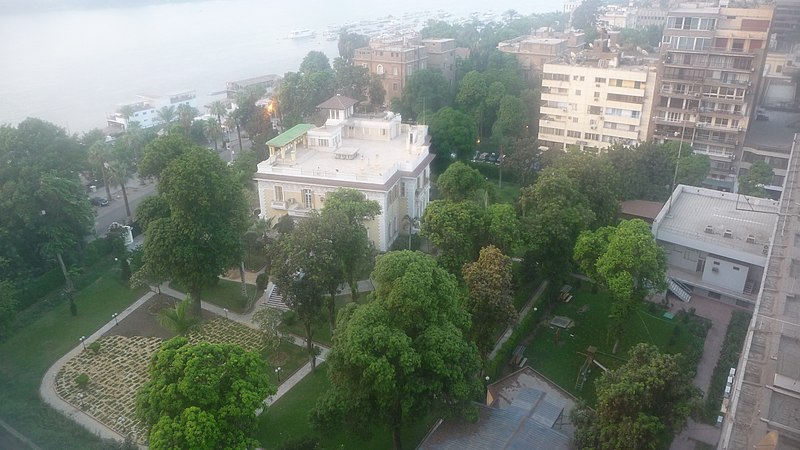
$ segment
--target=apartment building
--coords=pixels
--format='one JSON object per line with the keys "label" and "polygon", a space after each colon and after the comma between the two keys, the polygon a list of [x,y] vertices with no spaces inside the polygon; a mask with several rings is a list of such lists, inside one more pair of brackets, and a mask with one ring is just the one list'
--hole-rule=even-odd
{"label": "apartment building", "polygon": [[736,174],[736,162],[741,159],[742,148],[750,121],[755,115],[773,9],[770,5],[751,8],[703,7],[684,7],[670,11],[660,49],[658,97],[653,107],[654,137],[664,141],[682,141],[691,145],[694,152],[708,155],[711,160],[711,172],[704,186],[727,191],[733,191]]}
{"label": "apartment building", "polygon": [[164,95],[139,95],[137,100],[130,102],[117,105],[117,109],[114,113],[107,115],[106,121],[109,128],[114,129],[123,130],[127,128],[130,123],[135,122],[142,128],[148,128],[163,124],[157,112],[163,107],[175,107],[184,104],[196,107],[196,93],[193,89],[188,91],[182,91]]}
{"label": "apartment building", "polygon": [[787,450],[800,448],[800,348],[800,228],[800,204],[797,200],[800,190],[797,174],[800,167],[796,151],[799,142],[796,136],[790,152],[788,172],[775,226],[767,230],[771,235],[771,243],[761,291],[757,299],[733,381],[720,413],[723,417],[721,438],[717,448],[724,450],[740,450],[763,449]]}
{"label": "apartment building", "polygon": [[371,74],[375,74],[380,77],[386,93],[386,102],[390,104],[392,98],[400,97],[410,76],[417,71],[427,68],[428,60],[427,48],[423,45],[403,43],[394,44],[375,43],[368,47],[356,49],[354,59],[354,64],[368,69]]}
{"label": "apartment building", "polygon": [[545,29],[536,31],[535,33],[500,42],[497,49],[501,52],[514,55],[521,67],[524,79],[528,80],[542,74],[544,64],[558,59],[571,53],[578,53],[584,49],[585,41],[585,35],[581,32],[562,33],[554,32]]}
{"label": "apartment building", "polygon": [[421,218],[429,202],[430,182],[430,164],[434,157],[429,151],[427,126],[402,124],[400,115],[390,112],[366,115],[354,113],[356,100],[338,95],[317,106],[328,117],[324,125],[300,124],[267,142],[270,154],[268,159],[259,163],[254,178],[257,184],[262,219],[285,215],[300,218],[324,207],[326,194],[342,187],[357,189],[365,194],[368,199],[377,201],[381,207],[381,214],[367,224],[368,236],[378,251],[387,251],[399,234],[409,232],[409,218]]}
{"label": "apartment building", "polygon": [[427,53],[427,64],[429,68],[439,70],[452,87],[455,81],[456,67],[456,40],[448,38],[438,38],[436,39],[423,39],[421,42],[426,49]]}
{"label": "apartment building", "polygon": [[544,64],[538,139],[541,146],[565,150],[572,145],[584,150],[599,151],[616,144],[632,145],[650,138],[651,128],[648,114],[651,108],[656,86],[656,71],[652,66],[638,63],[636,59],[626,60],[616,53],[604,51],[597,53],[586,53],[557,62]]}
{"label": "apartment building", "polygon": [[666,251],[668,268],[668,289],[684,301],[689,302],[693,294],[748,308],[753,308],[760,290],[773,230],[777,219],[778,203],[774,200],[745,196],[697,187],[678,185],[653,222],[652,230],[656,240]]}

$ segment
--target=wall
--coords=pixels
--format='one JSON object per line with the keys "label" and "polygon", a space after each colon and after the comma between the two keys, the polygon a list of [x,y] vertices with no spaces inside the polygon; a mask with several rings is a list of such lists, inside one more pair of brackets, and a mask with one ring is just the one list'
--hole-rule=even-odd
{"label": "wall", "polygon": [[702,278],[703,282],[722,288],[739,293],[743,293],[749,269],[748,265],[727,261],[710,255],[707,256]]}

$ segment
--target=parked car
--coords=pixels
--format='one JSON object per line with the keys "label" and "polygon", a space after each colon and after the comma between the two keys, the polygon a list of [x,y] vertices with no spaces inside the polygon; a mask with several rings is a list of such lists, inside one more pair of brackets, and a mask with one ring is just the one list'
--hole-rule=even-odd
{"label": "parked car", "polygon": [[110,205],[107,199],[102,197],[94,197],[90,198],[91,205],[103,207]]}

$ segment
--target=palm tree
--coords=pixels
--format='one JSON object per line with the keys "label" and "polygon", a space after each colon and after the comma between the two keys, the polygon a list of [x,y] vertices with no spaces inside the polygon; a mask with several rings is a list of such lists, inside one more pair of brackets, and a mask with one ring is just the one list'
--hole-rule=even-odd
{"label": "palm tree", "polygon": [[[134,108],[130,105],[122,105],[124,106],[120,107],[118,111],[120,115],[124,118],[125,122],[125,126],[126,130],[131,124],[130,121],[130,117],[135,113]],[[133,123],[137,123],[139,122],[135,122]]]}
{"label": "palm tree", "polygon": [[180,335],[185,335],[199,326],[199,319],[190,314],[190,310],[192,301],[189,295],[185,299],[178,303],[174,308],[170,308],[163,310],[158,314],[157,319],[161,326]]}
{"label": "palm tree", "polygon": [[240,130],[241,126],[241,114],[238,109],[228,112],[226,123],[228,123],[230,128],[235,127],[237,132],[237,136],[239,144],[239,149],[243,149]]}
{"label": "palm tree", "polygon": [[132,215],[127,195],[126,186],[127,181],[131,178],[131,172],[127,163],[123,161],[114,161],[112,164],[106,163],[106,168],[108,171],[109,177],[109,181],[114,183],[119,184],[122,192],[127,215],[127,221],[130,222]]}
{"label": "palm tree", "polygon": [[203,125],[204,133],[206,137],[209,141],[213,141],[215,150],[218,150],[218,140],[222,134],[222,129],[220,124],[212,119],[208,119],[210,120],[205,121]]}
{"label": "palm tree", "polygon": [[138,122],[132,122],[128,127],[125,132],[118,140],[124,149],[133,153],[133,161],[132,161],[134,168],[138,167],[139,159],[139,153],[142,149],[144,141],[143,131]]}
{"label": "palm tree", "polygon": [[222,122],[221,118],[227,114],[227,109],[225,105],[222,101],[215,101],[210,104],[209,109],[209,113],[217,117],[218,124],[222,127]]}
{"label": "palm tree", "polygon": [[109,203],[112,199],[109,182],[106,170],[106,165],[109,159],[108,149],[105,143],[101,141],[95,143],[89,148],[88,155],[89,162],[96,168],[100,168],[102,177],[106,192]]}
{"label": "palm tree", "polygon": [[189,136],[189,131],[191,127],[192,123],[198,112],[197,109],[186,103],[183,103],[177,106],[177,112],[178,118],[182,125],[184,130],[184,136],[188,138]]}
{"label": "palm tree", "polygon": [[176,114],[176,110],[174,106],[170,105],[171,106],[165,106],[158,110],[157,115],[159,119],[164,125],[169,132],[169,124],[175,120]]}

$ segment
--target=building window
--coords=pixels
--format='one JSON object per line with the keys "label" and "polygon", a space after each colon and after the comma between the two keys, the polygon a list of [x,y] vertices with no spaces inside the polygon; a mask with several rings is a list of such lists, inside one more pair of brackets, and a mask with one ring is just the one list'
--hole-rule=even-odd
{"label": "building window", "polygon": [[575,95],[580,96],[581,94],[581,90],[576,90],[575,93]]}
{"label": "building window", "polygon": [[569,130],[567,132],[567,137],[574,138],[580,138],[581,136],[581,131]]}
{"label": "building window", "polygon": [[406,186],[405,182],[400,181],[402,182],[399,183],[400,187],[400,197],[402,198],[406,198]]}
{"label": "building window", "polygon": [[384,73],[384,68],[382,64],[378,64],[376,68],[376,73],[379,75],[383,75]]}
{"label": "building window", "polygon": [[398,85],[397,83],[393,83],[393,91],[397,91],[398,89]]}
{"label": "building window", "polygon": [[281,202],[284,201],[284,198],[282,186],[280,186],[276,185],[275,187],[274,185],[274,197],[275,201]]}
{"label": "building window", "polygon": [[314,202],[313,201],[313,193],[311,189],[303,189],[302,191],[304,208],[309,209],[313,209]]}
{"label": "building window", "polygon": [[394,66],[393,73],[395,76],[399,75],[399,70],[396,66],[395,68]]}

